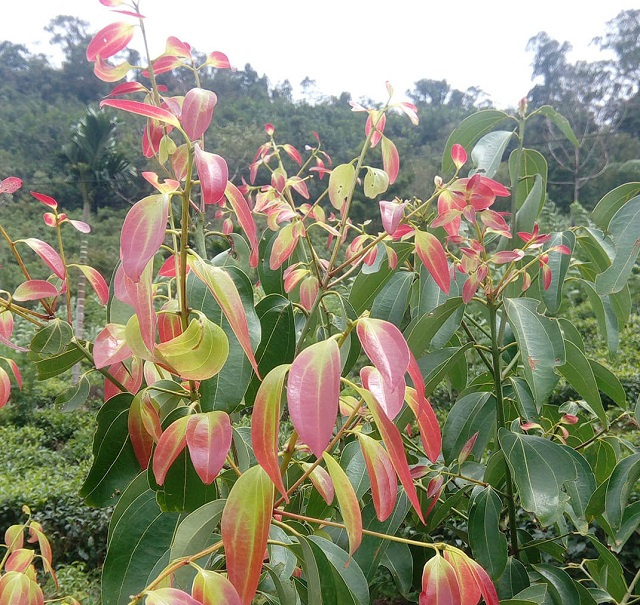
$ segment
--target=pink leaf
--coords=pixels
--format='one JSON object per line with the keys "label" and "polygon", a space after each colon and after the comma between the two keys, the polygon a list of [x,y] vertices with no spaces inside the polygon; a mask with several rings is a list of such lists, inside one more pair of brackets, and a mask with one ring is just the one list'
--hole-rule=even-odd
{"label": "pink leaf", "polygon": [[129,100],[107,99],[100,102],[100,107],[108,106],[142,116],[160,121],[176,127],[180,126],[179,120],[174,114],[167,110],[148,104]]}
{"label": "pink leaf", "polygon": [[300,154],[296,148],[289,144],[284,144],[282,147],[287,154],[299,165],[303,164],[302,163],[302,158]]}
{"label": "pink leaf", "polygon": [[366,366],[361,369],[360,373],[362,385],[373,394],[387,416],[392,420],[396,417],[402,408],[405,397],[405,381],[401,380],[395,389],[391,390],[377,369],[370,366]]}
{"label": "pink leaf", "polygon": [[79,269],[84,275],[89,282],[97,296],[101,305],[106,305],[109,299],[109,288],[103,276],[94,268],[86,265],[70,265]]}
{"label": "pink leaf", "polygon": [[186,444],[186,435],[187,427],[190,417],[186,416],[175,421],[163,432],[154,452],[153,457],[152,469],[158,485],[163,485],[167,473],[170,467],[184,448]]}
{"label": "pink leaf", "polygon": [[319,458],[330,441],[337,416],[340,385],[341,362],[339,349],[335,340],[331,339],[316,343],[305,349],[294,359],[289,372],[287,393],[288,403],[291,420],[302,441],[308,445],[315,456]]}
{"label": "pink leaf", "polygon": [[179,181],[172,179],[165,179],[163,183],[160,183],[157,173],[149,171],[146,171],[141,173],[143,177],[148,182],[156,189],[161,193],[172,193],[178,190],[180,186]]}
{"label": "pink leaf", "polygon": [[415,243],[418,256],[434,279],[436,283],[444,293],[449,294],[451,278],[445,250],[441,243],[436,236],[428,232],[417,230],[415,232]]}
{"label": "pink leaf", "polygon": [[95,367],[98,369],[123,361],[131,356],[131,352],[125,341],[125,327],[118,324],[108,323],[98,335],[94,343],[93,352]]}
{"label": "pink leaf", "polygon": [[57,209],[58,205],[57,201],[53,198],[47,195],[31,191],[31,195],[44,204],[53,209]]}
{"label": "pink leaf", "polygon": [[409,365],[410,355],[408,346],[402,334],[395,325],[383,320],[370,318],[360,318],[357,323],[357,333],[364,350],[367,355],[381,374],[384,381],[389,389],[393,390],[404,381],[404,376]]}
{"label": "pink leaf", "polygon": [[153,451],[154,439],[147,429],[144,422],[145,411],[145,402],[150,401],[149,392],[145,390],[137,394],[134,398],[129,410],[128,419],[128,431],[135,455],[142,470],[147,469]]}
{"label": "pink leaf", "polygon": [[[127,390],[127,392],[136,393],[139,389],[142,383],[143,375],[143,367],[140,359],[132,356],[130,368],[121,362],[111,365],[108,369],[110,374],[120,382]],[[104,398],[105,402],[122,391],[112,383],[109,379],[105,379],[104,388]]]}
{"label": "pink leaf", "polygon": [[146,592],[145,605],[203,605],[198,601],[196,600],[187,593],[181,590],[173,588],[162,588]]}
{"label": "pink leaf", "polygon": [[237,187],[228,181],[225,190],[225,195],[249,241],[251,249],[250,262],[250,267],[257,267],[259,259],[258,256],[258,247],[257,228],[247,201]]}
{"label": "pink leaf", "polygon": [[82,233],[86,234],[91,232],[91,227],[86,223],[85,222],[76,220],[68,219],[68,222],[78,231]]}
{"label": "pink leaf", "polygon": [[223,411],[212,411],[206,413],[189,416],[186,432],[186,440],[191,460],[198,475],[204,484],[208,485],[212,483],[222,468],[231,445],[232,439],[232,430],[229,416]]}
{"label": "pink leaf", "polygon": [[466,163],[467,159],[467,154],[465,149],[461,145],[456,143],[452,146],[451,151],[451,157],[455,165],[458,170]]}
{"label": "pink leaf", "polygon": [[[19,389],[22,390],[23,383],[21,373],[17,364],[13,359],[8,359],[7,361],[10,367],[15,379]],[[570,415],[564,415],[568,417]]]}
{"label": "pink leaf", "polygon": [[299,239],[294,233],[294,222],[285,225],[278,233],[272,247],[269,262],[270,269],[274,271],[280,268],[285,261],[292,255],[297,245]]}
{"label": "pink leaf", "polygon": [[0,409],[8,402],[10,394],[11,388],[11,384],[9,376],[7,372],[0,366]]}
{"label": "pink leaf", "polygon": [[172,36],[168,37],[165,49],[165,54],[178,56],[178,57],[190,59],[192,55],[191,54],[191,46],[187,43],[180,40],[177,37]]}
{"label": "pink leaf", "polygon": [[121,95],[139,92],[148,92],[148,89],[143,84],[133,81],[135,82],[125,82],[117,86],[110,92],[108,96],[119,96]]}
{"label": "pink leaf", "polygon": [[300,303],[307,311],[311,311],[318,294],[319,288],[319,280],[314,276],[309,276],[304,280],[300,286]]}
{"label": "pink leaf", "polygon": [[27,244],[59,278],[64,280],[66,275],[64,264],[56,251],[47,243],[38,239],[32,238],[28,238],[26,239],[17,241]]}
{"label": "pink leaf", "polygon": [[126,47],[133,37],[135,25],[123,22],[119,22],[110,24],[98,32],[91,41],[88,46],[86,52],[86,57],[88,61],[95,61],[98,55],[103,59],[111,57]]}
{"label": "pink leaf", "polygon": [[383,168],[389,178],[389,183],[392,184],[396,181],[399,171],[400,164],[399,161],[399,155],[395,144],[389,139],[383,136],[381,146],[382,152]]}
{"label": "pink leaf", "polygon": [[193,582],[192,595],[197,601],[203,605],[243,605],[235,588],[227,578],[219,573],[203,569],[199,569],[197,574]]}
{"label": "pink leaf", "polygon": [[422,578],[422,591],[419,598],[419,605],[462,605],[460,589],[455,571],[451,564],[437,552],[435,556],[428,560],[424,567]]}
{"label": "pink leaf", "polygon": [[406,207],[407,203],[400,203],[385,201],[380,201],[379,204],[383,227],[389,235],[394,235],[403,217],[404,208]]}
{"label": "pink leaf", "polygon": [[419,125],[419,120],[417,112],[417,108],[414,104],[407,102],[401,102],[398,106],[409,118],[413,125]]}
{"label": "pink leaf", "polygon": [[184,99],[180,120],[186,133],[192,140],[199,139],[204,133],[210,125],[217,100],[216,94],[211,91],[199,88],[194,88],[189,90]]}
{"label": "pink leaf", "polygon": [[377,517],[381,522],[387,519],[395,507],[397,490],[397,479],[390,456],[381,444],[367,435],[360,433],[358,435],[367,470],[371,481],[372,497]]}
{"label": "pink leaf", "polygon": [[211,66],[218,69],[229,68],[231,67],[229,60],[226,54],[219,51],[214,51],[208,55],[205,65]]}
{"label": "pink leaf", "polygon": [[57,296],[59,293],[56,287],[49,282],[42,280],[29,280],[19,285],[16,289],[13,295],[14,299],[21,302],[26,301],[38,300],[38,299]]}
{"label": "pink leaf", "polygon": [[328,472],[320,466],[312,467],[311,463],[304,463],[300,463],[301,467],[305,473],[310,470],[308,477],[317,491],[328,505],[331,505],[335,496],[335,491],[332,479]]}
{"label": "pink leaf", "polygon": [[0,182],[0,193],[6,193],[11,194],[13,193],[22,187],[22,181],[20,178],[11,176],[6,178]]}
{"label": "pink leaf", "polygon": [[169,207],[169,196],[165,194],[156,194],[145,198],[134,204],[127,214],[123,223],[120,246],[120,256],[124,273],[134,282],[138,282],[145,267],[155,255],[164,240]]}
{"label": "pink leaf", "polygon": [[252,416],[251,430],[252,442],[256,459],[269,476],[278,490],[288,503],[288,498],[282,478],[278,461],[278,446],[280,411],[280,406],[284,384],[285,375],[289,368],[288,363],[272,369],[265,377],[259,388],[255,398]]}
{"label": "pink leaf", "polygon": [[373,395],[366,389],[358,388],[358,393],[365,401],[371,413],[385,445],[396,473],[400,481],[406,492],[409,499],[422,523],[424,524],[424,517],[421,510],[420,503],[407,461],[404,444],[401,434],[396,426],[386,415]]}
{"label": "pink leaf", "polygon": [[[153,258],[147,264],[142,273],[139,280],[135,282],[125,275],[122,264],[117,268],[115,280],[116,294],[119,299],[134,307],[141,337],[147,349],[153,352],[157,320],[157,315],[154,308],[152,283],[153,275]],[[121,297],[123,289],[126,296]]]}
{"label": "pink leaf", "polygon": [[133,68],[127,61],[125,61],[117,65],[113,65],[98,56],[94,64],[94,73],[98,79],[109,83],[116,82],[125,77],[128,72]]}
{"label": "pink leaf", "polygon": [[195,146],[195,162],[200,180],[202,195],[202,201],[205,205],[220,203],[224,196],[228,181],[228,170],[227,163],[221,156],[203,151],[197,143]]}

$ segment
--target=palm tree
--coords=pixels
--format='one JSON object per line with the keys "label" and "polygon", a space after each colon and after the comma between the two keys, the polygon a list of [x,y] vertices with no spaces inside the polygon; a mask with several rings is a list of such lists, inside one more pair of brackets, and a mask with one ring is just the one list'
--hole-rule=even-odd
{"label": "palm tree", "polygon": [[[83,221],[89,222],[92,209],[96,207],[100,196],[115,194],[123,198],[122,191],[135,177],[135,169],[125,156],[117,150],[115,135],[118,123],[107,115],[88,108],[86,115],[73,127],[70,142],[64,149],[74,181],[78,185],[83,201]],[[78,339],[82,339],[84,334],[84,314],[86,279],[80,274],[77,288],[75,330]],[[88,238],[83,234],[80,249],[80,264],[87,264]],[[73,378],[74,384],[79,378],[79,365],[73,369]]]}

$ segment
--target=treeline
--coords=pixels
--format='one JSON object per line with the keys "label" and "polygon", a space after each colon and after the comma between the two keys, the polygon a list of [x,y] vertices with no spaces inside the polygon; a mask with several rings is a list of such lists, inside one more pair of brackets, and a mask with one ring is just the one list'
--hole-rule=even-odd
{"label": "treeline", "polygon": [[[527,133],[527,146],[539,148],[556,160],[549,165],[549,196],[563,212],[575,201],[590,209],[603,193],[623,182],[640,179],[640,93],[640,10],[627,10],[606,25],[598,44],[613,57],[603,61],[571,63],[568,58],[570,43],[553,40],[543,31],[529,42],[535,84],[528,95],[530,109],[549,103],[567,117],[580,141],[579,149],[571,148],[542,120]],[[68,210],[83,206],[82,192],[78,186],[78,165],[69,150],[76,124],[86,116],[87,107],[96,108],[112,87],[96,79],[84,53],[92,34],[87,23],[71,16],[59,16],[46,27],[52,43],[60,48],[64,57],[60,67],[52,65],[47,56],[32,53],[23,45],[0,41],[0,176],[17,175],[24,179],[27,188],[42,191],[59,198]],[[217,92],[219,99],[208,141],[227,160],[235,181],[248,176],[248,167],[258,146],[265,140],[264,122],[274,123],[279,141],[291,143],[300,150],[315,141],[311,131],[319,132],[325,150],[337,164],[356,156],[363,132],[363,116],[350,110],[350,93],[327,97],[312,92],[295,101],[288,81],[273,87],[267,78],[248,65],[236,71],[209,69],[202,72],[202,86]],[[402,164],[400,177],[387,196],[429,195],[447,137],[461,119],[480,108],[492,106],[480,89],[455,90],[445,81],[424,78],[416,83],[408,95],[417,106],[421,122],[416,128],[400,117],[388,123],[388,134],[399,148]],[[84,179],[90,187],[92,209],[125,207],[150,191],[143,179],[119,179],[105,171]],[[115,147],[135,171],[155,168],[140,155],[141,120],[120,114],[109,113],[117,128],[112,133]],[[171,72],[158,78],[174,94],[180,94],[193,85],[185,72]],[[131,64],[140,64],[139,57],[129,56]]]}

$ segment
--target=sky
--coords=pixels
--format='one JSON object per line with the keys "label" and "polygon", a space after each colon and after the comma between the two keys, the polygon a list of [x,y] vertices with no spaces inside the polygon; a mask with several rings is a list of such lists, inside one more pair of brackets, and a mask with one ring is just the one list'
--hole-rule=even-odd
{"label": "sky", "polygon": [[[603,2],[564,0],[538,0],[531,2],[508,0],[359,0],[230,0],[140,0],[140,12],[145,15],[152,56],[162,54],[167,36],[174,35],[206,54],[215,50],[225,52],[234,66],[241,68],[248,62],[261,75],[266,75],[273,87],[288,78],[297,97],[301,92],[300,83],[306,76],[315,82],[315,92],[320,95],[338,95],[346,90],[356,99],[367,97],[379,102],[386,100],[385,82],[389,80],[399,97],[420,78],[445,79],[454,87],[463,90],[473,86],[481,88],[499,108],[513,106],[532,87],[531,72],[532,53],[526,51],[527,41],[541,31],[562,42],[569,41],[574,49],[569,59],[594,60],[600,56],[591,40],[605,32],[605,23],[623,10],[639,7],[637,0],[610,0]],[[114,13],[95,0],[22,0],[18,2],[1,1],[8,7],[1,11],[0,39],[24,44],[34,51],[52,55],[44,27],[57,14],[69,14],[87,21],[94,32],[114,21],[131,19]],[[140,40],[136,37],[131,45],[140,49]]]}

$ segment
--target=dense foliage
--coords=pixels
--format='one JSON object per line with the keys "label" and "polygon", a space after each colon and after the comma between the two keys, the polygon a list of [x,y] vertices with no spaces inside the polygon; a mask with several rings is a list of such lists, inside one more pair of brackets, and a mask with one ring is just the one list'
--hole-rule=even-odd
{"label": "dense foliage", "polygon": [[[0,291],[0,342],[13,353],[0,359],[0,407],[23,382],[18,353],[28,354],[25,378],[57,381],[74,367],[74,382],[55,398],[69,410],[83,405],[105,379],[89,467],[81,426],[48,413],[21,429],[14,420],[0,427],[5,448],[20,448],[26,456],[9,462],[16,480],[38,465],[63,472],[43,470],[39,491],[69,471],[69,492],[84,474],[80,494],[86,504],[112,510],[101,583],[102,604],[335,603],[366,605],[387,573],[401,596],[421,604],[532,604],[632,603],[640,598],[633,548],[640,522],[640,451],[634,438],[640,407],[607,362],[617,353],[633,306],[630,279],[638,253],[640,182],[623,183],[602,197],[588,217],[578,211],[581,193],[599,170],[581,156],[586,141],[546,99],[576,106],[569,83],[583,76],[544,35],[537,38],[537,57],[548,57],[550,44],[565,71],[556,86],[547,80],[512,112],[485,108],[470,114],[474,99],[431,81],[417,82],[413,102],[397,101],[389,84],[387,102],[292,104],[285,87],[274,92],[248,68],[234,75],[223,52],[201,55],[173,36],[161,57],[143,58],[126,49],[137,27],[145,36],[145,22],[134,1],[125,21],[114,22],[88,41],[80,22],[63,18],[52,25],[53,38],[66,44],[66,94],[107,95],[100,105],[119,111],[140,136],[143,154],[144,182],[155,190],[147,196],[127,182],[133,171],[111,137],[118,124],[90,110],[77,124],[62,159],[75,179],[60,186],[79,189],[76,207],[33,189],[29,203],[45,206],[44,224],[17,236],[20,226],[3,221],[0,228],[13,278]],[[43,603],[42,572],[55,580],[52,551],[44,531],[64,533],[68,548],[55,553],[61,562],[76,551],[85,562],[102,558],[101,544],[91,553],[78,547],[67,523],[78,500],[61,498],[58,506],[35,515],[11,496],[7,485],[3,558],[0,562],[0,603]],[[86,223],[107,189],[139,198],[124,215],[116,269],[108,284],[79,245],[92,228]],[[553,134],[546,147],[564,171],[561,150],[570,145],[577,159],[572,174],[574,224],[544,230],[552,172],[543,154],[527,141],[542,144],[548,127]],[[425,128],[418,103],[460,122],[442,142],[442,162],[434,173],[409,160],[415,176],[403,179],[403,149]],[[87,333],[74,319],[74,300],[83,298],[87,282],[107,316]],[[580,308],[589,308],[609,354],[605,360],[571,321]],[[126,81],[111,89],[78,87],[88,71],[74,62],[81,47],[101,82]],[[605,119],[594,114],[593,94],[583,105],[581,133],[602,129]],[[5,45],[30,71],[39,65],[44,81],[55,73],[42,60]],[[245,121],[260,104],[269,104],[276,126]],[[304,119],[319,108],[330,109],[328,123],[303,132]],[[23,180],[12,175],[0,182],[0,194],[19,193]],[[434,408],[432,395],[445,387],[452,402],[448,410]],[[240,98],[245,110],[225,114],[225,93]],[[106,515],[98,511],[83,531],[97,533]],[[618,39],[613,29],[603,43],[612,47]],[[355,127],[363,143],[351,149]],[[246,139],[258,148],[247,157]],[[99,0],[115,8],[122,0]]]}

